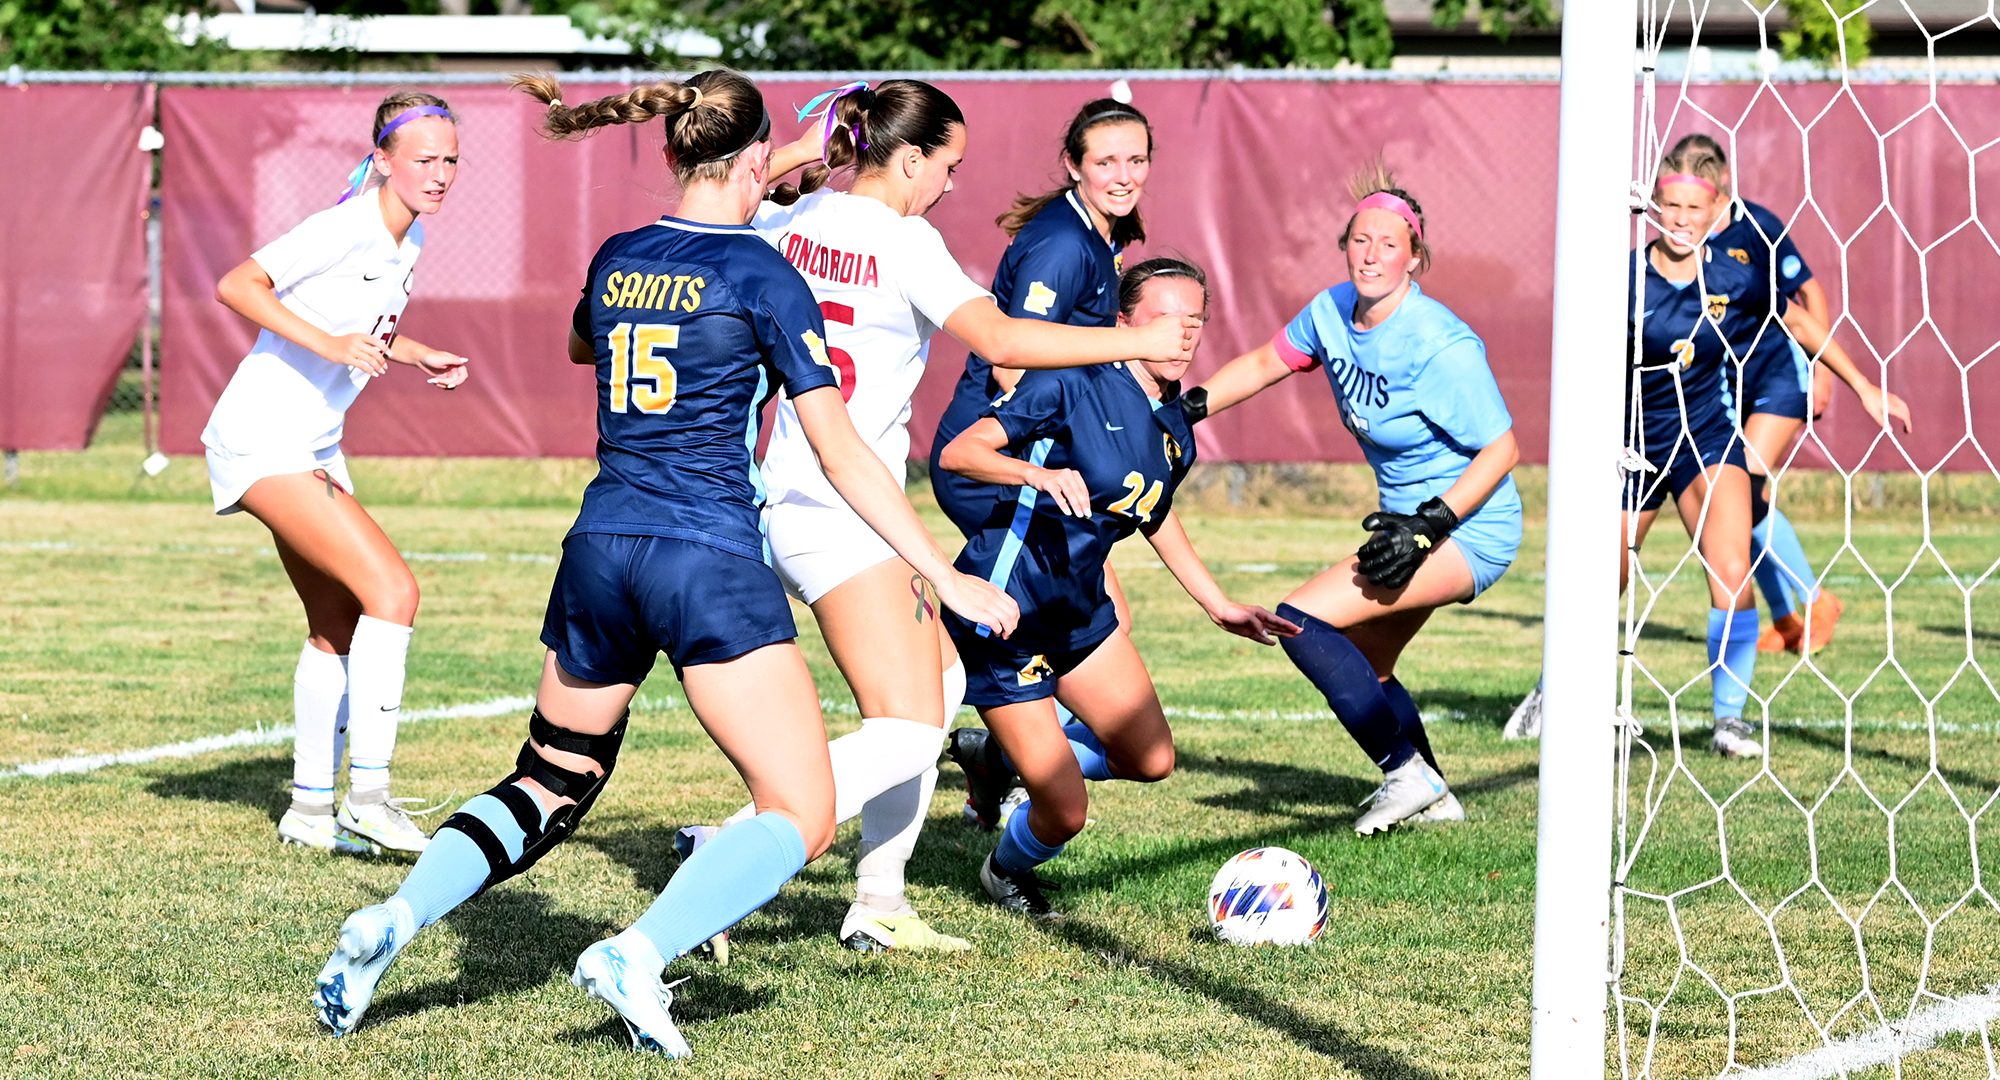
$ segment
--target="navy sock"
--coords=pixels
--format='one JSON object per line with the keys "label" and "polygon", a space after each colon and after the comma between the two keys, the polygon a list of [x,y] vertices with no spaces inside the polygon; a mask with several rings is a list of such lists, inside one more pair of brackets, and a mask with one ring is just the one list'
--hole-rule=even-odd
{"label": "navy sock", "polygon": [[796,826],[780,813],[764,812],[726,828],[713,836],[682,864],[651,907],[631,927],[652,942],[662,958],[669,963],[766,904],[806,865],[806,846]]}
{"label": "navy sock", "polygon": [[1410,694],[1394,675],[1382,683],[1383,691],[1398,719],[1401,733],[1409,740],[1426,762],[1441,778],[1444,774],[1428,742],[1427,733],[1419,712]]}
{"label": "navy sock", "polygon": [[1084,723],[1072,719],[1064,725],[1064,732],[1078,761],[1086,780],[1107,781],[1115,778],[1110,769],[1107,758],[1101,743],[1093,732]]}
{"label": "navy sock", "polygon": [[1275,613],[1301,627],[1300,634],[1279,639],[1292,662],[1322,693],[1333,711],[1370,759],[1386,772],[1403,765],[1418,752],[1412,740],[1405,735],[1391,703],[1371,664],[1340,630],[1289,604],[1281,604]]}
{"label": "navy sock", "polygon": [[[420,929],[435,922],[477,893],[492,871],[488,859],[477,843],[462,831],[454,828],[438,830],[396,894],[409,904]],[[488,826],[513,862],[520,859],[526,836],[510,809],[490,792],[467,801],[457,811],[476,818]],[[545,826],[548,811],[536,800]]]}
{"label": "navy sock", "polygon": [[1001,841],[994,853],[994,860],[1000,867],[1013,873],[1024,873],[1054,858],[1062,852],[1064,844],[1046,844],[1035,836],[1029,824],[1029,802],[1023,802],[1010,816]]}

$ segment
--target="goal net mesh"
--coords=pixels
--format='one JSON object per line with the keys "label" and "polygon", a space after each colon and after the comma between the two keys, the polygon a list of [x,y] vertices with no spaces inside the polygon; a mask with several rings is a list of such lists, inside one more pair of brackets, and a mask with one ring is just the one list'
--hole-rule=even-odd
{"label": "goal net mesh", "polygon": [[[1837,341],[1864,376],[1908,399],[1915,431],[1872,422],[1853,391],[1835,381],[1826,411],[1766,461],[1750,448],[1753,471],[1769,472],[1768,496],[1799,534],[1813,580],[1784,575],[1800,614],[1815,587],[1842,615],[1813,651],[1761,651],[1743,715],[1764,755],[1727,759],[1711,751],[1710,568],[1667,502],[1634,562],[1622,608],[1618,795],[1613,906],[1611,1068],[1622,1077],[2000,1077],[1993,1040],[2000,999],[2000,821],[1999,589],[2000,483],[1989,450],[2000,433],[2000,87],[1950,56],[1972,36],[2000,31],[1986,2],[1879,0],[1851,13],[1852,0],[1828,7],[1826,23],[1850,46],[1862,19],[1926,46],[1927,55],[1856,62],[1784,60],[1789,18],[1778,0],[1643,0],[1633,248],[1660,236],[1660,208],[1650,200],[1657,165],[1682,136],[1706,132],[1728,152],[1735,196],[1770,208],[1825,292]],[[1739,438],[1745,419],[1742,360],[1730,365]],[[1626,454],[1628,489],[1665,483]],[[1708,47],[1722,36],[1764,48]],[[1760,595],[1761,630],[1773,626]]]}

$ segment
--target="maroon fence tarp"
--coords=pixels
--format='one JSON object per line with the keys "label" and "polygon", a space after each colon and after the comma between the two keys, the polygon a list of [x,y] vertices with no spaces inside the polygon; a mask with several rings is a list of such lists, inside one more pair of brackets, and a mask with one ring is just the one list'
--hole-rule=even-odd
{"label": "maroon fence tarp", "polygon": [[[1135,102],[1156,124],[1157,156],[1143,209],[1151,240],[1127,258],[1177,250],[1210,269],[1217,298],[1196,378],[1269,337],[1318,290],[1346,276],[1337,238],[1351,207],[1344,178],[1379,149],[1424,205],[1438,261],[1423,284],[1482,334],[1530,461],[1545,453],[1557,94],[1553,84],[1232,82],[1134,81]],[[1812,85],[1768,89],[1698,86],[1679,113],[1660,112],[1671,134],[1737,127],[1737,181],[1745,194],[1791,217],[1804,199],[1801,161],[1810,161],[1814,198],[1799,215],[1799,244],[1849,321],[1840,337],[1867,369],[1892,356],[1890,383],[1919,412],[1919,433],[1901,444],[1919,467],[1983,468],[1964,440],[1977,415],[1970,402],[2000,400],[1987,365],[1970,364],[2000,339],[2000,306],[1982,299],[2000,262],[1968,208],[1976,176],[1992,204],[1993,154],[1969,156],[2000,119],[2000,87],[1944,86],[1932,111],[1924,87],[1862,87],[1829,108],[1837,87]],[[474,382],[447,398],[402,368],[368,389],[349,419],[351,453],[585,455],[594,443],[590,373],[567,365],[562,342],[586,262],[602,238],[670,210],[674,196],[658,155],[658,127],[609,129],[579,143],[546,144],[533,131],[537,106],[500,88],[452,87],[445,94],[464,117],[460,183],[434,220],[405,325],[410,336],[474,357]],[[166,447],[192,453],[209,408],[253,336],[248,325],[210,300],[214,280],[253,250],[334,198],[364,144],[374,91],[166,89]],[[971,275],[989,281],[1006,241],[991,222],[1015,193],[1054,185],[1058,136],[1072,109],[1108,87],[1082,79],[1063,82],[948,82],[968,117],[971,144],[955,190],[930,214]],[[1242,461],[1358,460],[1356,445],[1337,422],[1323,378],[1291,381],[1202,427],[1205,459]],[[1867,453],[1875,434],[1853,399],[1841,390],[1819,433],[1842,464],[1904,468],[1893,446]],[[941,337],[916,404],[914,451],[923,454],[964,352]],[[810,96],[818,84],[766,80],[781,138],[797,131],[782,107]],[[565,91],[572,102],[613,88],[578,84]],[[1926,310],[1923,270],[1928,270],[1930,329],[1911,331]],[[1825,463],[1811,446],[1800,463]]]}
{"label": "maroon fence tarp", "polygon": [[150,183],[150,157],[138,150],[139,131],[151,121],[152,88],[133,84],[95,86],[37,85],[0,89],[0,145],[10,146],[6,207],[0,215],[0,381],[0,449],[75,449],[84,447],[102,412],[110,389],[133,344],[144,314],[146,283],[143,219]]}

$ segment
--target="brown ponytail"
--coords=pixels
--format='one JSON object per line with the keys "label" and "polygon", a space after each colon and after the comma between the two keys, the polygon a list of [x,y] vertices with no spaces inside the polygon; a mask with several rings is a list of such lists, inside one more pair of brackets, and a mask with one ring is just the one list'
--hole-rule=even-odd
{"label": "brown ponytail", "polygon": [[825,147],[824,160],[806,168],[798,185],[780,184],[768,197],[779,205],[791,205],[801,196],[822,188],[835,170],[852,165],[863,175],[883,169],[905,146],[914,146],[928,156],[952,141],[953,129],[965,125],[964,115],[953,99],[933,85],[917,80],[893,79],[872,88],[864,87],[839,97],[832,104],[834,122]]}
{"label": "brown ponytail", "polygon": [[[1087,152],[1087,133],[1099,127],[1122,123],[1136,123],[1146,127],[1149,153],[1153,147],[1151,123],[1133,106],[1108,97],[1087,102],[1072,119],[1064,137],[1062,158],[1066,164],[1080,171]],[[998,217],[995,223],[1011,237],[1050,204],[1076,187],[1074,182],[1038,196],[1016,194],[1012,208]],[[1111,241],[1121,247],[1145,240],[1145,230],[1136,206],[1133,212],[1112,222]]]}
{"label": "brown ponytail", "polygon": [[556,139],[579,137],[600,126],[646,122],[656,115],[665,118],[667,150],[672,159],[675,178],[684,186],[694,181],[726,179],[737,155],[769,136],[769,120],[760,91],[748,78],[724,68],[701,72],[681,83],[657,83],[570,107],[562,104],[560,83],[553,75],[515,75],[511,85],[550,107],[542,123],[546,136]]}

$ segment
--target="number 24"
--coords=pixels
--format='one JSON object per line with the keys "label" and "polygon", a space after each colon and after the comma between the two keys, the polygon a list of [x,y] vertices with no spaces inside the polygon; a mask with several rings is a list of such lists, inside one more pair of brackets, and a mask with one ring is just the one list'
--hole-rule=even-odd
{"label": "number 24", "polygon": [[1148,490],[1145,484],[1145,478],[1140,472],[1132,471],[1127,474],[1123,481],[1124,486],[1128,489],[1127,494],[1106,507],[1108,513],[1131,513],[1136,502],[1136,517],[1142,523],[1150,521],[1150,516],[1163,494],[1163,481],[1155,480]]}

